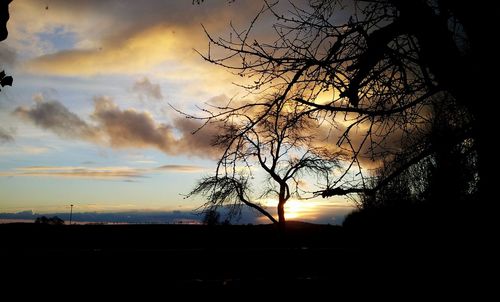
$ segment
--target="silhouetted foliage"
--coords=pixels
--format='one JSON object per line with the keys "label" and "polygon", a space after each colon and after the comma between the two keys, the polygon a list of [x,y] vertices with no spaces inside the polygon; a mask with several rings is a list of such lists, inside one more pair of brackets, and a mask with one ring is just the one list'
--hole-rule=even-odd
{"label": "silhouetted foliage", "polygon": [[[10,16],[9,13],[8,6],[12,0],[0,0],[0,41],[2,41],[6,39],[8,35],[7,24],[8,21]],[[5,72],[1,70],[0,75],[0,85],[3,87],[9,85],[7,86],[12,86],[13,80],[14,79],[10,76],[6,76]]]}
{"label": "silhouetted foliage", "polygon": [[48,218],[45,216],[40,216],[42,217],[37,217],[35,221],[36,224],[53,225],[64,225],[65,222],[57,216],[51,217],[52,218]]}
{"label": "silhouetted foliage", "polygon": [[441,228],[450,223],[462,224],[474,221],[475,212],[471,208],[471,204],[477,201],[478,188],[477,153],[471,139],[465,140],[458,144],[456,138],[466,132],[463,128],[470,124],[467,112],[454,104],[443,103],[433,108],[432,130],[425,139],[428,145],[440,146],[434,152],[418,162],[406,168],[388,181],[388,177],[404,161],[397,158],[387,163],[377,171],[371,187],[378,187],[380,182],[386,183],[377,190],[361,194],[359,209],[346,217],[343,225],[349,228],[361,228],[365,231],[373,231],[382,228],[389,230],[396,227],[402,230],[407,230],[403,226],[410,227],[418,225],[433,229],[437,227]]}
{"label": "silhouetted foliage", "polygon": [[[12,86],[13,80],[14,79],[10,76],[6,76],[5,72],[3,71],[1,71],[0,74],[0,85],[3,87],[9,85],[7,86]],[[0,90],[1,92],[1,88]]]}
{"label": "silhouetted foliage", "polygon": [[[372,187],[381,187],[377,190],[365,192],[362,197],[360,206],[364,209],[371,208],[390,207],[403,204],[412,204],[431,201],[452,206],[452,203],[473,199],[477,194],[477,183],[478,179],[477,166],[477,153],[471,139],[465,140],[459,138],[469,131],[470,119],[466,111],[453,104],[442,103],[439,107],[434,105],[430,131],[426,137],[420,138],[420,142],[434,147],[435,151],[416,163],[404,169],[389,180],[389,175],[398,170],[408,155],[401,153],[379,169],[373,181]],[[406,153],[410,153],[412,148],[408,147]],[[385,182],[384,186],[380,186],[380,182]]]}
{"label": "silhouetted foliage", "polygon": [[0,41],[2,41],[6,39],[8,35],[7,24],[8,21],[10,16],[9,14],[8,5],[13,1],[11,0],[0,0]]}
{"label": "silhouetted foliage", "polygon": [[203,224],[211,226],[221,224],[220,219],[220,215],[216,210],[212,209],[211,209],[204,212],[203,223]]}
{"label": "silhouetted foliage", "polygon": [[[281,113],[296,125],[305,119],[320,125],[316,134],[322,130],[335,140],[329,146],[350,159],[344,170],[315,193],[324,197],[339,195],[360,194],[364,196],[363,203],[386,204],[419,200],[464,199],[475,196],[486,202],[494,188],[492,162],[496,161],[488,144],[491,139],[495,111],[485,104],[498,97],[491,91],[494,84],[488,73],[488,62],[496,61],[494,48],[489,39],[494,20],[484,0],[474,5],[461,1],[443,1],[397,0],[363,1],[320,0],[309,2],[307,7],[295,6],[287,13],[280,12],[276,3],[267,2],[246,30],[231,27],[229,38],[215,38],[206,30],[210,45],[204,59],[233,72],[247,81],[241,84],[254,98],[242,103],[232,102],[225,106],[205,108],[207,122],[226,120],[244,113],[248,123],[238,125],[224,145],[233,148],[262,122],[275,117],[271,114],[286,103],[293,103],[301,109]],[[276,21],[272,28],[276,38],[271,42],[262,42],[252,36],[252,32],[263,15],[273,15]],[[385,163],[384,167],[373,176],[365,165],[368,161]]]}

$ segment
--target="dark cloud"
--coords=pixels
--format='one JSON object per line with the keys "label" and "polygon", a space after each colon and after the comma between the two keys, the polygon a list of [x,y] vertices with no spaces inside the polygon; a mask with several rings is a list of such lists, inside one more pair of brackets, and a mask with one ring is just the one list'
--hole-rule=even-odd
{"label": "dark cloud", "polygon": [[[204,5],[193,5],[191,1],[187,0],[177,1],[153,0],[129,1],[125,3],[121,0],[91,0],[81,1],[51,0],[50,6],[52,11],[57,11],[57,13],[66,13],[78,15],[103,16],[113,21],[114,28],[101,28],[104,31],[121,35],[121,32],[130,32],[154,25],[159,23],[163,24],[189,26],[198,26],[202,22],[220,23],[221,19],[228,20],[230,15],[234,19],[240,19],[243,17],[253,17],[256,10],[262,6],[262,1],[249,0],[239,1],[237,6],[228,5],[227,1],[213,1]],[[27,0],[35,5],[38,5],[38,0]]]}
{"label": "dark cloud", "polygon": [[50,130],[62,137],[74,138],[76,137],[88,140],[95,140],[98,135],[98,130],[95,128],[90,126],[75,114],[71,112],[63,105],[59,102],[54,100],[47,102],[40,98],[35,101],[35,105],[31,107],[18,107],[13,113],[22,119],[30,121],[41,128]]}
{"label": "dark cloud", "polygon": [[176,148],[181,152],[188,150],[191,154],[203,157],[213,158],[217,158],[221,151],[219,147],[214,146],[214,139],[224,131],[218,124],[208,124],[201,128],[202,124],[200,121],[191,119],[181,118],[177,118],[174,122],[175,129],[181,132],[182,139],[178,140]]}
{"label": "dark cloud", "polygon": [[0,127],[0,144],[7,143],[5,142],[10,142],[14,141],[13,132],[13,130],[11,129],[7,130]]}
{"label": "dark cloud", "polygon": [[154,148],[171,155],[187,155],[208,158],[216,158],[220,150],[211,145],[215,137],[222,130],[213,125],[209,125],[195,133],[195,130],[199,129],[201,125],[200,121],[184,119],[176,119],[173,126],[165,123],[158,123],[150,113],[129,109],[121,110],[109,97],[96,97],[94,101],[94,111],[90,117],[93,123],[88,123],[70,111],[58,101],[52,101],[46,102],[39,98],[32,107],[19,107],[12,113],[25,120],[30,121],[41,128],[49,130],[62,137],[67,138],[78,139],[109,146],[113,148]]}
{"label": "dark cloud", "polygon": [[135,82],[132,89],[136,92],[145,97],[148,99],[158,100],[162,100],[163,98],[160,85],[158,84],[154,84],[146,77],[143,78]]}
{"label": "dark cloud", "polygon": [[199,131],[195,132],[202,125],[200,121],[179,118],[175,120],[173,126],[168,124],[158,123],[154,120],[153,116],[147,112],[140,112],[133,109],[122,110],[108,98],[100,97],[95,99],[95,110],[91,118],[98,123],[99,129],[104,132],[110,146],[117,148],[155,148],[172,155],[191,155],[208,158],[214,158],[219,154],[219,150],[212,145],[213,141],[216,135],[220,133],[220,129],[214,126],[208,125]]}
{"label": "dark cloud", "polygon": [[167,153],[171,153],[175,140],[173,136],[172,127],[166,124],[162,124],[156,123],[151,114],[144,112],[139,112],[133,109],[122,110],[112,101],[106,97],[97,97],[95,100],[95,110],[91,117],[98,123],[98,127],[106,136],[111,147],[120,148],[137,147],[139,148],[152,147],[159,149]]}

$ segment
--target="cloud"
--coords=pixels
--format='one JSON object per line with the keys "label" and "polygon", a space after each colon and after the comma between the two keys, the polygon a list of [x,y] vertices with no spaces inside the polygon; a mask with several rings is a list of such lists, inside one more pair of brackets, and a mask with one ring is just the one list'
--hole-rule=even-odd
{"label": "cloud", "polygon": [[[111,42],[106,42],[96,48],[64,50],[40,56],[27,62],[25,67],[28,72],[58,75],[75,76],[101,74],[131,74],[143,72],[145,70],[149,70],[155,66],[167,60],[181,59],[192,51],[187,51],[181,44],[186,40],[180,39],[174,34],[175,30],[161,26],[151,28],[147,28],[144,32],[136,33],[132,36]],[[182,54],[176,52],[180,49],[184,49]]]}
{"label": "cloud", "polygon": [[99,128],[105,135],[110,146],[116,148],[142,148],[153,147],[168,153],[172,152],[175,141],[171,125],[164,124],[159,124],[154,120],[152,115],[147,112],[141,112],[131,109],[121,110],[109,97],[98,97],[94,99],[95,105],[95,110],[91,118],[97,122]]}
{"label": "cloud", "polygon": [[94,99],[94,111],[89,118],[94,122],[90,124],[68,110],[64,105],[57,101],[45,101],[41,99],[37,99],[32,107],[19,107],[14,110],[13,114],[42,128],[51,131],[61,137],[82,140],[119,149],[124,148],[154,148],[170,155],[181,155],[196,156],[206,158],[216,158],[221,151],[212,145],[215,136],[221,133],[221,129],[211,124],[194,133],[203,124],[199,121],[178,118],[174,120],[173,125],[158,123],[150,113],[138,111],[133,108],[122,110],[108,97],[101,96]]}
{"label": "cloud", "polygon": [[133,109],[122,110],[110,99],[106,97],[99,97],[95,99],[95,109],[91,118],[96,121],[100,130],[107,141],[108,145],[114,148],[155,148],[171,155],[192,155],[207,158],[214,158],[219,154],[220,150],[212,145],[215,136],[221,132],[219,128],[209,125],[198,132],[194,133],[202,124],[198,121],[191,120],[180,118],[175,119],[173,125],[156,122],[151,114],[147,112],[140,112]]}
{"label": "cloud", "polygon": [[231,102],[233,101],[228,96],[224,94],[220,94],[209,99],[206,103],[213,106],[218,106],[222,107],[226,106]]}
{"label": "cloud", "polygon": [[134,91],[147,98],[150,99],[158,100],[162,100],[163,98],[160,85],[151,83],[149,79],[145,77],[139,80],[138,80],[134,83],[133,90]]}
{"label": "cloud", "polygon": [[71,178],[80,178],[103,179],[127,179],[144,177],[144,172],[137,169],[126,167],[94,167],[90,168],[86,167],[77,167],[65,166],[61,167],[41,166],[33,166],[29,167],[17,168],[12,176],[33,176],[48,177]]}
{"label": "cloud", "polygon": [[[113,1],[51,1],[49,10],[45,10],[37,0],[27,0],[12,4],[12,14],[17,16],[11,25],[13,29],[9,38],[19,51],[26,52],[25,47],[34,48],[30,51],[32,59],[25,65],[28,71],[62,75],[87,75],[107,73],[139,73],[166,61],[172,62],[201,60],[192,50],[200,45],[205,46],[207,41],[200,24],[201,22],[213,31],[217,32],[227,29],[230,21],[247,25],[249,21],[263,4],[259,1],[242,1],[236,6],[229,5],[223,1],[202,5],[192,5],[192,1],[168,1],[156,0],[130,1],[124,4]],[[57,33],[70,34],[73,41],[63,49],[59,47],[61,36]]]}
{"label": "cloud", "polygon": [[146,164],[156,164],[159,162],[152,160],[134,160],[135,163]]}
{"label": "cloud", "polygon": [[21,151],[23,153],[35,155],[39,154],[48,153],[51,149],[46,147],[30,146],[24,146],[20,148],[16,148],[17,152]]}
{"label": "cloud", "polygon": [[150,174],[161,172],[172,173],[193,173],[203,171],[203,167],[191,165],[166,165],[156,168],[141,168],[108,166],[100,167],[72,166],[34,166],[20,167],[7,171],[0,171],[0,176],[9,177],[15,176],[22,177],[46,177],[69,178],[85,179],[104,180],[117,180],[130,181],[130,180],[143,178]]}
{"label": "cloud", "polygon": [[12,129],[7,130],[1,127],[0,128],[0,144],[6,143],[9,142],[13,142],[14,140],[13,133]]}
{"label": "cloud", "polygon": [[94,140],[98,135],[97,130],[89,125],[75,114],[71,112],[63,105],[59,102],[54,100],[46,102],[41,95],[35,96],[35,105],[31,107],[27,107],[23,106],[16,108],[13,114],[21,118],[21,119],[30,121],[41,128],[50,130],[62,137],[71,138],[76,137],[83,138],[87,140]]}
{"label": "cloud", "polygon": [[14,66],[17,62],[17,54],[13,48],[8,46],[3,43],[1,44],[0,45],[0,65],[2,69],[6,67],[10,67]]}
{"label": "cloud", "polygon": [[12,156],[24,154],[35,155],[51,152],[51,148],[36,146],[22,146],[11,144],[10,145],[0,146],[0,155],[3,156]]}
{"label": "cloud", "polygon": [[172,172],[195,173],[198,172],[205,170],[203,167],[191,165],[162,165],[164,166],[157,167],[156,170]]}
{"label": "cloud", "polygon": [[[76,1],[50,0],[48,11],[39,0],[13,1],[11,7],[10,34],[4,45],[10,48],[17,58],[18,74],[29,73],[36,76],[55,75],[81,78],[97,75],[128,76],[149,75],[162,80],[162,84],[175,86],[179,95],[190,100],[217,94],[223,91],[229,95],[235,95],[240,89],[232,84],[234,81],[244,85],[248,79],[238,77],[217,66],[205,62],[193,49],[206,53],[208,49],[208,40],[200,24],[204,25],[215,36],[229,38],[230,22],[239,29],[244,30],[262,6],[262,1],[238,1],[238,5],[228,5],[227,1],[213,1],[194,6],[190,0],[182,1],[147,0],[135,1],[97,0]],[[212,46],[211,55],[223,55]],[[266,27],[266,34],[272,33],[267,29],[268,23],[263,23],[256,26]]]}
{"label": "cloud", "polygon": [[177,143],[175,149],[177,153],[190,153],[197,156],[209,158],[218,158],[222,150],[220,146],[214,146],[213,144],[216,137],[224,132],[223,128],[216,124],[208,124],[201,128],[200,127],[204,124],[197,120],[182,118],[178,118],[174,120],[174,127],[182,134],[181,139],[177,140]]}
{"label": "cloud", "polygon": [[[403,139],[405,134],[403,129],[390,129],[384,124],[377,123],[371,129],[371,133],[369,133],[370,123],[369,121],[360,124],[351,128],[349,132],[349,140],[343,138],[342,144],[338,145],[339,140],[343,137],[351,122],[345,120],[337,119],[332,124],[325,123],[308,131],[312,131],[309,135],[314,138],[313,145],[325,148],[332,152],[339,153],[344,161],[349,162],[353,156],[352,147],[356,151],[360,150],[357,159],[363,169],[372,170],[379,168],[383,164],[383,160],[385,156],[399,152],[403,145]],[[407,125],[407,131],[414,131],[421,125]]]}

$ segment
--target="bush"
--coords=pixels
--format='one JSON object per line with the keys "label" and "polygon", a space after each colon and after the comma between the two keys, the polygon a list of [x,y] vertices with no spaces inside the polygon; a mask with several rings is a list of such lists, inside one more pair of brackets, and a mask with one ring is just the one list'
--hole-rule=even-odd
{"label": "bush", "polygon": [[42,217],[37,217],[35,221],[36,224],[53,225],[63,225],[66,223],[62,219],[56,216],[54,216],[50,218],[44,217],[46,216],[40,216]]}

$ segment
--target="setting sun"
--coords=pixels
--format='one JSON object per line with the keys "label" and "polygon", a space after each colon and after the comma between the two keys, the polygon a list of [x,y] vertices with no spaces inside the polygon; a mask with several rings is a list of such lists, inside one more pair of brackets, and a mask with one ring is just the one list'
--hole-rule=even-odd
{"label": "setting sun", "polygon": [[[311,218],[316,215],[319,210],[320,205],[318,201],[310,200],[303,200],[289,199],[285,205],[285,217],[287,220],[302,219],[306,219]],[[277,200],[273,199],[268,199],[264,202],[265,206],[275,208],[277,205]]]}
{"label": "setting sun", "polygon": [[294,219],[304,217],[304,218],[311,214],[315,209],[315,205],[304,201],[294,200],[289,200],[285,205],[285,215],[286,219]]}

